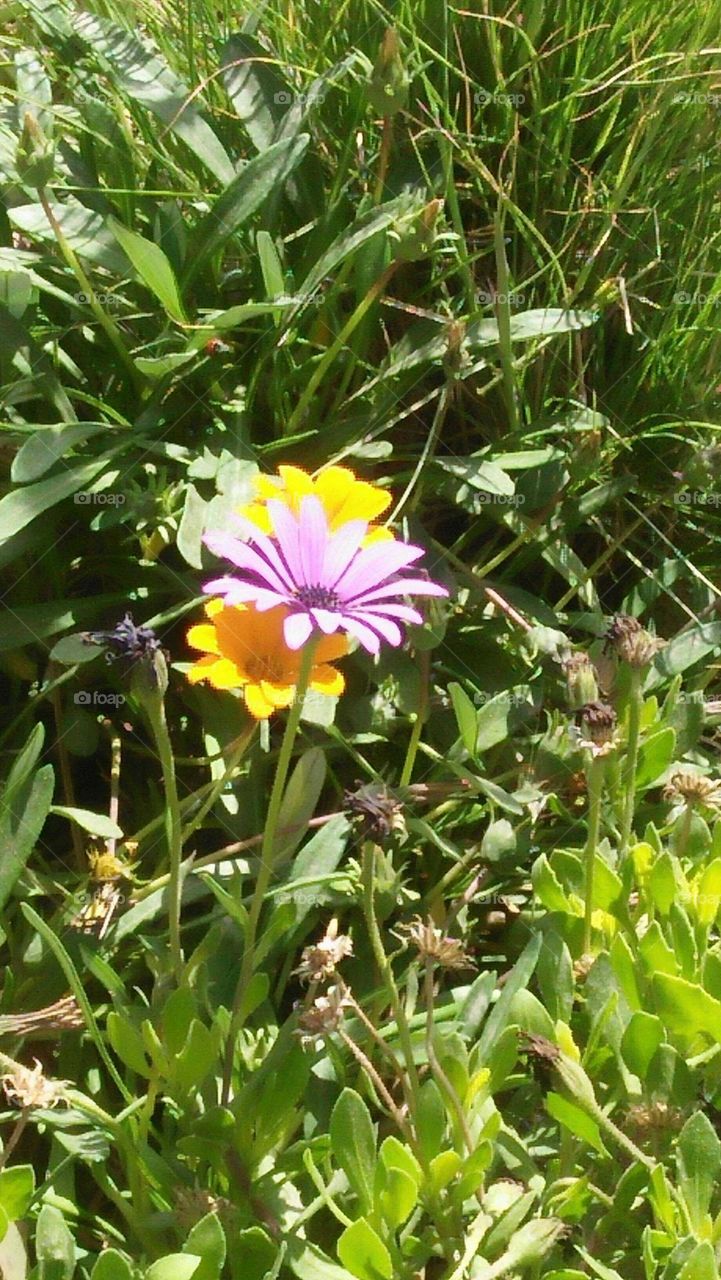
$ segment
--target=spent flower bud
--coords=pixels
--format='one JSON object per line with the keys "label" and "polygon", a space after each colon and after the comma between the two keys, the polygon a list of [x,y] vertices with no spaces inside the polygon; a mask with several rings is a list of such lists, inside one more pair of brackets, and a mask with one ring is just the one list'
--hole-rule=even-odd
{"label": "spent flower bud", "polygon": [[51,181],[54,171],[54,149],[52,143],[48,140],[36,118],[31,112],[26,112],[22,130],[15,156],[15,164],[20,181],[38,189],[45,188]]}
{"label": "spent flower bud", "polygon": [[562,662],[562,667],[566,680],[568,701],[570,709],[577,711],[586,705],[597,702],[599,695],[599,690],[596,669],[587,653],[580,651],[567,653]]}

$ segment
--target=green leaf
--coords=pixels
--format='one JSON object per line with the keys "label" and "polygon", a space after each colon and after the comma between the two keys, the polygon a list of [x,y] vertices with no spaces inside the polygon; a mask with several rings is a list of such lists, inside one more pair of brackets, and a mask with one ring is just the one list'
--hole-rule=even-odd
{"label": "green leaf", "polygon": [[303,753],[288,781],[283,797],[278,818],[278,834],[274,854],[276,863],[288,857],[303,839],[310,819],[315,811],[326,778],[326,761],[324,752],[318,747],[314,747]]}
{"label": "green leaf", "polygon": [[41,726],[37,726],[32,738],[33,750],[29,758],[24,752],[11,772],[6,788],[0,799],[0,911],[5,907],[26,864],[39,838],[51,806],[54,789],[54,773],[52,765],[46,764],[31,775],[26,763],[34,754],[38,741],[42,744]]}
{"label": "green leaf", "polygon": [[430,1161],[429,1170],[429,1178],[430,1186],[437,1195],[454,1179],[462,1164],[461,1158],[455,1150],[448,1150],[438,1154]]}
{"label": "green leaf", "polygon": [[278,66],[269,60],[267,47],[252,36],[244,32],[232,35],[224,46],[221,55],[222,80],[235,110],[257,150],[262,152],[270,147],[284,112],[284,97],[289,94],[289,87]]}
{"label": "green leaf", "polygon": [[[128,261],[100,214],[70,197],[61,202],[50,202],[51,211],[69,245],[81,259],[112,273],[116,278],[128,275]],[[28,204],[14,207],[7,212],[12,225],[32,239],[55,244],[55,235],[40,204]],[[86,306],[86,301],[75,294],[73,300],[78,307]]]}
{"label": "green leaf", "polygon": [[545,1106],[550,1116],[573,1134],[584,1141],[602,1156],[608,1156],[608,1152],[604,1146],[598,1125],[589,1115],[571,1101],[553,1092],[548,1092],[545,1099]]}
{"label": "green leaf", "polygon": [[207,509],[207,503],[200,495],[193,484],[189,483],[186,489],[183,512],[178,530],[176,542],[178,550],[185,561],[196,569],[202,569],[202,539]]}
{"label": "green leaf", "polygon": [[32,1165],[17,1165],[0,1171],[0,1207],[11,1222],[21,1219],[25,1216],[30,1204],[35,1187],[35,1175]]}
{"label": "green leaf", "polygon": [[0,1270],[4,1280],[26,1280],[28,1260],[22,1235],[15,1224],[0,1221]]}
{"label": "green leaf", "polygon": [[115,219],[110,217],[108,224],[116,239],[126,254],[139,276],[158,299],[168,315],[179,324],[187,323],[174,272],[166,255],[158,245],[126,227]]}
{"label": "green leaf", "polygon": [[209,1213],[193,1227],[182,1251],[199,1256],[201,1260],[200,1264],[193,1274],[195,1280],[220,1280],[226,1257],[226,1241],[224,1232],[217,1214]]}
{"label": "green leaf", "polygon": [[104,814],[96,814],[88,810],[62,805],[52,805],[50,811],[59,816],[65,817],[93,835],[106,839],[123,837],[123,832],[116,822]]}
{"label": "green leaf", "polygon": [[76,1259],[76,1250],[72,1236],[59,1209],[46,1203],[41,1209],[38,1217],[35,1241],[35,1247],[38,1264],[38,1280],[71,1280],[75,1269]]}
{"label": "green leaf", "polygon": [[416,1124],[419,1143],[429,1163],[443,1147],[447,1124],[446,1108],[438,1086],[433,1078],[427,1078],[419,1089]]}
{"label": "green leaf", "polygon": [[516,993],[527,986],[534,972],[540,951],[543,945],[543,936],[538,932],[530,939],[507,978],[502,991],[487,1021],[477,1047],[478,1062],[484,1063],[487,1054],[506,1026],[509,1016],[511,1003]]}
{"label": "green leaf", "polygon": [[90,1280],[133,1280],[133,1273],[129,1263],[116,1249],[109,1248],[99,1256],[92,1270]]}
{"label": "green leaf", "polygon": [[373,1206],[374,1174],[376,1158],[376,1146],[374,1129],[368,1108],[358,1093],[346,1087],[341,1094],[332,1111],[330,1123],[330,1133],[331,1147],[335,1160],[345,1173],[353,1191],[357,1197],[363,1213],[370,1213]]}
{"label": "green leaf", "polygon": [[24,442],[13,460],[11,471],[11,478],[14,484],[24,484],[36,480],[53,466],[67,453],[80,444],[98,434],[109,433],[114,429],[109,424],[97,423],[63,424],[45,426],[33,432]]}
{"label": "green leaf", "polygon": [[657,780],[667,769],[674,757],[676,736],[673,728],[667,727],[654,734],[643,743],[639,753],[639,760],[636,775],[636,786],[640,788],[647,787]]}
{"label": "green leaf", "polygon": [[678,1280],[718,1280],[719,1276],[713,1247],[709,1241],[705,1240],[697,1245],[692,1251],[687,1258],[678,1274]]}
{"label": "green leaf", "polygon": [[181,1089],[185,1092],[200,1085],[215,1065],[218,1049],[218,1036],[195,1018],[191,1024],[186,1044],[174,1064],[174,1078]]}
{"label": "green leaf", "polygon": [[475,754],[477,735],[477,710],[473,703],[460,684],[452,682],[447,685],[463,745],[470,756]]}
{"label": "green leaf", "polygon": [[338,1256],[346,1269],[358,1280],[393,1280],[393,1268],[390,1255],[384,1243],[366,1220],[361,1218],[343,1231],[337,1245]]}
{"label": "green leaf", "polygon": [[224,183],[231,181],[234,175],[233,165],[217,136],[202,117],[196,104],[197,96],[168,66],[147,39],[141,40],[126,29],[87,11],[73,13],[73,32],[89,46],[92,54],[106,60],[117,83],[128,95],[155,115],[188,146],[214,176]]}
{"label": "green leaf", "polygon": [[721,1041],[721,1003],[710,995],[699,985],[669,974],[657,973],[651,978],[657,1011],[669,1032],[688,1041],[694,1041],[700,1034],[709,1037],[715,1042]]}
{"label": "green leaf", "polygon": [[634,1012],[624,1031],[621,1046],[621,1053],[629,1069],[642,1080],[645,1079],[651,1060],[664,1039],[663,1025],[660,1018],[643,1010]]}
{"label": "green leaf", "polygon": [[45,480],[22,487],[7,494],[0,501],[0,544],[8,540],[48,510],[70,496],[84,489],[107,467],[117,449],[75,468],[67,469]]}
{"label": "green leaf", "polygon": [[668,642],[655,658],[654,665],[646,681],[646,689],[654,689],[670,676],[682,673],[721,647],[721,623],[713,622],[693,626]]}
{"label": "green leaf", "polygon": [[394,1136],[390,1134],[382,1143],[379,1150],[379,1159],[386,1169],[399,1169],[406,1173],[418,1188],[421,1184],[423,1176],[421,1166],[411,1150]]}
{"label": "green leaf", "polygon": [[694,1229],[700,1233],[703,1229],[721,1164],[721,1143],[708,1117],[699,1110],[687,1120],[679,1136],[676,1150],[678,1178]]}
{"label": "green leaf", "polygon": [[287,179],[302,157],[309,143],[309,135],[303,134],[295,138],[278,142],[247,163],[216,201],[211,210],[199,223],[191,236],[186,269],[184,273],[184,283],[188,283],[212,256],[220,251],[226,242]]}
{"label": "green leaf", "polygon": [[112,1048],[123,1063],[143,1078],[150,1078],[151,1068],[147,1058],[143,1039],[139,1030],[126,1018],[113,1009],[107,1015],[106,1026],[108,1038]]}
{"label": "green leaf", "polygon": [[[525,341],[534,338],[552,335],[559,335],[591,326],[599,320],[599,313],[595,312],[549,307],[529,310],[510,316],[510,337],[512,342]],[[468,344],[472,347],[482,347],[499,343],[499,333],[497,321],[488,319],[479,321],[469,327],[467,335]]]}
{"label": "green leaf", "polygon": [[158,1260],[149,1267],[145,1274],[145,1280],[191,1280],[200,1267],[201,1257],[187,1253],[174,1253]]}
{"label": "green leaf", "polygon": [[407,1220],[418,1202],[418,1186],[414,1179],[402,1169],[391,1167],[384,1170],[382,1165],[378,1167],[384,1172],[383,1185],[378,1194],[378,1208],[383,1218],[391,1230],[395,1230]]}

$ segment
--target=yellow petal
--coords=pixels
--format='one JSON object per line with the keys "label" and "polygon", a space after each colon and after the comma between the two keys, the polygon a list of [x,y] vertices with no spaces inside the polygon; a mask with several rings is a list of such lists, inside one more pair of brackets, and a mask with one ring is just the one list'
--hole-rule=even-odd
{"label": "yellow petal", "polygon": [[278,469],[290,499],[299,499],[304,496],[312,495],[314,491],[314,483],[310,476],[299,468],[282,464]]}
{"label": "yellow petal", "polygon": [[332,696],[338,696],[343,693],[345,686],[345,680],[343,674],[331,665],[321,664],[313,669],[310,685],[310,689]]}
{"label": "yellow petal", "polygon": [[[204,610],[207,617],[213,618],[226,607],[223,599],[219,597],[217,598],[212,598],[206,602]],[[238,607],[245,607],[243,606],[235,606]]]}
{"label": "yellow petal", "polygon": [[320,498],[332,527],[335,522],[338,514],[356,483],[355,475],[350,469],[339,466],[331,466],[320,473],[314,482],[315,493]]}
{"label": "yellow petal", "polygon": [[261,681],[260,684],[260,690],[264,699],[275,707],[279,708],[290,706],[293,701],[295,692],[295,684],[284,685]]}
{"label": "yellow petal", "polygon": [[209,654],[219,654],[216,629],[214,625],[201,623],[191,627],[187,634],[187,642],[193,648]]}
{"label": "yellow petal", "polygon": [[256,685],[248,685],[245,690],[245,698],[247,709],[252,716],[257,719],[266,719],[274,712],[274,706],[263,697],[260,686]]}
{"label": "yellow petal", "polygon": [[[254,503],[245,506],[239,509],[239,515],[243,518],[253,523],[262,532],[270,534],[272,531],[270,519],[266,506],[261,503]],[[282,497],[275,489],[271,496],[276,497]]]}
{"label": "yellow petal", "polygon": [[357,481],[336,514],[334,521],[334,525],[345,523],[350,520],[361,519],[372,521],[385,511],[392,501],[392,496],[388,491],[376,487],[366,482]]}
{"label": "yellow petal", "polygon": [[385,541],[391,541],[395,540],[391,531],[385,526],[377,526],[368,531],[361,544],[363,548]]}
{"label": "yellow petal", "polygon": [[212,654],[208,654],[196,662],[187,673],[187,678],[192,685],[202,680],[207,680],[217,689],[232,689],[242,687],[245,682],[245,678],[235,665],[226,659],[216,657]]}
{"label": "yellow petal", "polygon": [[261,499],[266,499],[280,496],[280,490],[283,488],[277,476],[272,476],[262,472],[258,472],[254,480],[254,483],[257,494]]}

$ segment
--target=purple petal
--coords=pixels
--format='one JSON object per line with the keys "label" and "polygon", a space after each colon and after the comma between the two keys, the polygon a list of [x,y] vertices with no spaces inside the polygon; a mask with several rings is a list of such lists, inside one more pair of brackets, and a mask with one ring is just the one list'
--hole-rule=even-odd
{"label": "purple petal", "polygon": [[338,531],[332,534],[326,549],[324,561],[322,582],[329,587],[333,587],[342,573],[347,569],[359,548],[367,529],[367,522],[360,520],[355,520],[344,523]]}
{"label": "purple petal", "polygon": [[331,634],[337,631],[342,621],[342,616],[338,613],[334,613],[328,610],[313,607],[310,611],[313,618],[320,630],[327,634]]}
{"label": "purple petal", "polygon": [[324,508],[319,499],[314,496],[304,496],[301,501],[301,510],[298,531],[299,548],[305,583],[309,585],[324,585],[323,568],[325,552],[328,542],[328,528]]}
{"label": "purple petal", "polygon": [[291,594],[295,585],[292,575],[275,542],[266,534],[256,529],[253,534],[253,544],[258,551],[273,567]]}
{"label": "purple petal", "polygon": [[365,649],[374,655],[378,653],[380,648],[380,643],[378,634],[367,625],[351,617],[343,617],[343,624],[345,629],[350,635],[354,636]]}
{"label": "purple petal", "polygon": [[396,618],[408,623],[419,625],[423,622],[422,615],[415,609],[406,605],[392,603],[380,602],[377,604],[360,606],[361,611],[365,614],[379,615]]}
{"label": "purple petal", "polygon": [[395,596],[420,595],[446,597],[450,594],[447,589],[428,580],[419,578],[420,579],[398,579],[372,590],[364,591],[350,601],[345,602],[355,607],[363,607],[367,603],[378,601]]}
{"label": "purple petal", "polygon": [[307,612],[297,612],[288,616],[284,622],[284,636],[287,646],[292,650],[296,650],[302,647],[311,636],[313,629],[312,619]]}
{"label": "purple petal", "polygon": [[395,622],[380,614],[368,614],[360,611],[352,613],[353,620],[366,624],[380,634],[391,646],[396,647],[401,644],[403,638],[401,630]]}
{"label": "purple petal", "polygon": [[348,569],[335,584],[335,588],[344,599],[349,599],[364,591],[378,586],[393,574],[424,555],[423,549],[405,543],[384,541],[370,546],[359,553]]}
{"label": "purple petal", "polygon": [[294,585],[304,585],[303,568],[299,546],[299,530],[298,523],[286,505],[274,500],[268,500],[267,509],[281,553],[288,567],[290,577]]}
{"label": "purple petal", "polygon": [[206,593],[213,596],[222,596],[227,604],[233,604],[244,603],[255,599],[259,589],[258,587],[235,578],[227,576],[210,581],[201,588]]}
{"label": "purple petal", "polygon": [[[292,585],[284,574],[282,575],[254,548],[222,533],[211,533],[206,536],[204,540],[209,549],[220,558],[228,559],[238,567],[256,575],[262,583],[286,594],[292,593]],[[282,569],[282,562],[274,551],[274,557]]]}

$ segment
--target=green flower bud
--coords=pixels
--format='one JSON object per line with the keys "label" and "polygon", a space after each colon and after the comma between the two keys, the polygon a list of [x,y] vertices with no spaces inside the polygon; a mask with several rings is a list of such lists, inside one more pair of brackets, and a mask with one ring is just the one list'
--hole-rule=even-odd
{"label": "green flower bud", "polygon": [[400,42],[395,28],[388,28],[381,43],[378,54],[367,89],[368,97],[373,108],[381,115],[391,117],[407,106],[410,80],[402,61]]}
{"label": "green flower bud", "polygon": [[22,131],[15,156],[16,169],[20,181],[37,189],[45,188],[51,181],[54,171],[54,149],[52,144],[45,136],[37,120],[30,112],[26,112]]}
{"label": "green flower bud", "polygon": [[394,243],[394,258],[399,261],[410,262],[420,260],[430,252],[436,237],[436,223],[444,202],[440,199],[433,199],[418,212],[400,217],[389,230],[389,237]]}
{"label": "green flower bud", "polygon": [[145,653],[134,661],[131,676],[131,689],[140,704],[151,714],[161,708],[168,685],[168,673],[167,662],[162,649],[158,647]]}
{"label": "green flower bud", "polygon": [[566,678],[567,692],[569,708],[573,710],[579,710],[588,703],[594,703],[598,700],[599,692],[595,667],[586,653],[582,651],[568,653],[563,659],[562,666]]}

